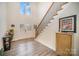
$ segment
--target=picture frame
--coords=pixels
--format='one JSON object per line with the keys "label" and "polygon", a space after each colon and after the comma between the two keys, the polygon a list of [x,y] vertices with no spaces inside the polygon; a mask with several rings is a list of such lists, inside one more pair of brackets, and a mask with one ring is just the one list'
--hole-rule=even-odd
{"label": "picture frame", "polygon": [[59,18],[59,32],[71,32],[76,33],[76,15],[74,15],[70,16],[61,18]]}

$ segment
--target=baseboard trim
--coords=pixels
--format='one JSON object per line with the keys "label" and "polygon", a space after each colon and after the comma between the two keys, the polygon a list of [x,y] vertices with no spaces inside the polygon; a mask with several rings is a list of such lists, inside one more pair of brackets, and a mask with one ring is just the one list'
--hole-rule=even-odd
{"label": "baseboard trim", "polygon": [[36,38],[33,37],[29,37],[31,38],[23,38],[11,41],[13,42],[23,40],[27,39],[25,40],[34,40]]}
{"label": "baseboard trim", "polygon": [[44,44],[37,40],[34,40],[45,46],[50,49],[55,53],[56,53],[57,56],[61,56],[58,54],[57,54],[56,50],[55,50],[52,48],[51,48],[48,46]]}
{"label": "baseboard trim", "polygon": [[54,49],[41,42],[38,40],[34,40],[36,41],[49,48],[53,50],[54,50]]}

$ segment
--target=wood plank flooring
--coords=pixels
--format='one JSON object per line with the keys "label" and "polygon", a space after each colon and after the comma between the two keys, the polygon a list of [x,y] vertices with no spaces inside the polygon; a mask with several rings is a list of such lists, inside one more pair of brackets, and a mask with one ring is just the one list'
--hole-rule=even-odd
{"label": "wood plank flooring", "polygon": [[5,56],[56,56],[57,55],[54,51],[47,47],[36,41],[32,39],[24,39],[22,40],[17,41],[13,42],[12,41],[12,45],[11,50],[4,52]]}

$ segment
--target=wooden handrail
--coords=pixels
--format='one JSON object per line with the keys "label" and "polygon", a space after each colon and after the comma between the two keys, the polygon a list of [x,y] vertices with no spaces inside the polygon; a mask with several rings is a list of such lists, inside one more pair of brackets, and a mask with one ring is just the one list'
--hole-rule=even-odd
{"label": "wooden handrail", "polygon": [[53,1],[51,5],[49,8],[43,18],[40,23],[36,29],[37,32],[37,28],[38,29],[40,25],[43,21],[45,17],[48,13],[54,3]]}

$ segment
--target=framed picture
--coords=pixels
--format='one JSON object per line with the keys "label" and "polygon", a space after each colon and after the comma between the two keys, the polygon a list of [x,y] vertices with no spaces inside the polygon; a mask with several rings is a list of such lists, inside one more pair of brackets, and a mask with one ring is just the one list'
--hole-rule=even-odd
{"label": "framed picture", "polygon": [[59,32],[72,32],[76,33],[76,15],[71,15],[73,16],[64,17],[59,19]]}

